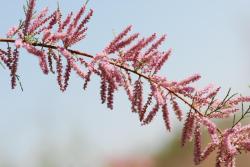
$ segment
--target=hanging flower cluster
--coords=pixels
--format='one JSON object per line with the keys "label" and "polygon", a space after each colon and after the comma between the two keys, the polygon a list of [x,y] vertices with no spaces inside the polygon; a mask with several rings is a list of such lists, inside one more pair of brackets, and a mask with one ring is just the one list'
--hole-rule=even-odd
{"label": "hanging flower cluster", "polygon": [[[5,64],[11,69],[12,73],[12,88],[16,86],[14,77],[16,72],[18,58],[12,59],[12,57],[18,57],[10,55],[18,55],[18,49],[23,48],[33,55],[35,55],[39,60],[39,64],[44,74],[48,74],[50,72],[57,73],[57,78],[58,84],[61,90],[64,91],[66,90],[70,76],[72,70],[76,71],[77,74],[83,78],[86,78],[87,75],[79,66],[78,60],[71,55],[66,49],[80,41],[85,38],[87,29],[86,25],[90,19],[93,14],[93,10],[90,10],[84,18],[83,16],[86,10],[86,5],[85,3],[75,15],[71,12],[65,19],[62,19],[62,15],[59,7],[52,14],[48,14],[48,8],[43,9],[43,10],[36,14],[34,14],[34,10],[36,1],[34,0],[30,0],[28,4],[27,8],[25,12],[26,17],[24,21],[19,24],[19,26],[10,28],[7,34],[7,37],[10,38],[16,37],[15,44],[15,52],[12,53],[11,49],[12,48],[8,47],[8,51],[1,50],[2,59]],[[63,62],[65,62],[65,69],[63,74]],[[53,69],[53,62],[55,62],[56,70]],[[41,46],[40,49],[35,46]],[[65,61],[61,58],[64,57]],[[9,65],[14,64],[11,66]]]}
{"label": "hanging flower cluster", "polygon": [[[15,88],[18,77],[17,72],[17,68],[19,57],[19,50],[22,48],[38,58],[39,64],[42,71],[45,75],[51,73],[56,75],[58,84],[61,91],[65,91],[68,86],[72,70],[84,80],[83,88],[86,89],[92,75],[100,77],[100,97],[101,103],[105,103],[109,109],[113,109],[114,93],[120,88],[124,89],[131,104],[131,111],[138,114],[139,120],[143,126],[148,124],[154,119],[158,112],[161,112],[167,130],[171,131],[170,112],[174,112],[178,120],[182,121],[185,115],[180,103],[184,103],[187,107],[187,113],[182,134],[182,147],[188,142],[194,140],[194,162],[196,165],[207,158],[212,152],[217,151],[216,167],[224,166],[235,167],[235,156],[240,154],[242,150],[246,151],[250,151],[250,129],[249,125],[241,125],[240,122],[246,115],[250,113],[250,108],[246,109],[239,104],[250,103],[250,97],[238,96],[235,94],[231,95],[229,91],[223,100],[216,97],[221,88],[210,85],[202,89],[198,89],[191,84],[201,79],[200,74],[196,74],[179,81],[171,81],[159,74],[159,72],[168,59],[171,54],[171,49],[161,52],[159,48],[166,39],[166,35],[159,36],[155,33],[147,37],[140,37],[140,33],[131,33],[133,26],[128,26],[120,33],[101,51],[94,56],[78,51],[69,48],[81,41],[85,38],[87,29],[86,25],[93,14],[93,9],[86,13],[86,2],[76,14],[70,13],[63,19],[59,6],[52,14],[48,14],[48,7],[39,12],[34,13],[36,0],[29,0],[25,13],[25,20],[20,22],[19,26],[12,27],[7,33],[7,39],[0,39],[0,42],[7,42],[7,50],[0,49],[0,63],[5,65],[10,71],[11,83],[11,87]],[[213,120],[217,119],[221,120],[234,116],[233,126],[225,130],[219,129]],[[211,142],[206,147],[203,151],[201,137],[204,126],[211,138]],[[241,117],[237,120],[235,114],[241,113]],[[14,43],[14,50],[11,48],[10,43]],[[146,89],[147,85],[150,89]]]}

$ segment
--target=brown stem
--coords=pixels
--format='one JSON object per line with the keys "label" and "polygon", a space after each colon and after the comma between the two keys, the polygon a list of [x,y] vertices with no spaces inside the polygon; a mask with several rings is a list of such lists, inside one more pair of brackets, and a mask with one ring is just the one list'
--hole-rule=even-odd
{"label": "brown stem", "polygon": [[[139,72],[124,66],[122,64],[118,64],[112,61],[110,61],[110,65],[111,64],[118,67],[130,72],[131,72],[149,81],[150,82],[157,83],[149,77]],[[162,88],[164,88],[169,92],[175,96],[191,108],[197,113],[201,116],[203,117],[204,116],[194,105],[189,103],[186,99],[173,91],[169,88],[165,87]],[[90,58],[94,58],[94,56],[87,53],[76,50],[68,49],[67,50],[73,54],[78,54],[76,55],[84,56]],[[53,49],[57,49],[57,46],[45,44],[39,43],[32,43],[33,46],[38,46]],[[0,42],[4,42],[13,43],[16,41],[14,39],[10,39],[0,38]],[[222,133],[221,131],[218,127],[217,130],[221,135]]]}

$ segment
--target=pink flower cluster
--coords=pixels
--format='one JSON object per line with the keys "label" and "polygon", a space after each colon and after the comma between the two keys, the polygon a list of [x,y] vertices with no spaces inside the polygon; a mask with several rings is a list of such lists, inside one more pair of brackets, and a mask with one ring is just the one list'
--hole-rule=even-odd
{"label": "pink flower cluster", "polygon": [[14,51],[13,52],[11,48],[8,44],[7,51],[5,51],[1,49],[0,50],[0,59],[5,65],[6,63],[7,68],[10,70],[11,84],[12,89],[14,89],[15,88],[17,84],[16,83],[18,78],[17,71],[19,57],[19,53],[18,49],[14,49]]}
{"label": "pink flower cluster", "polygon": [[[9,38],[17,36],[15,43],[16,50],[23,48],[33,55],[37,56],[39,60],[39,64],[44,74],[48,74],[49,71],[54,72],[52,65],[54,60],[56,64],[58,84],[61,90],[65,91],[68,85],[68,81],[70,77],[71,69],[73,69],[77,74],[83,78],[84,78],[88,75],[78,67],[76,59],[72,55],[66,48],[67,48],[80,41],[86,36],[87,24],[93,14],[93,10],[91,10],[86,16],[82,18],[85,12],[86,8],[86,4],[83,5],[75,16],[71,12],[63,21],[61,12],[59,8],[55,11],[52,14],[48,15],[48,8],[44,9],[35,15],[34,14],[34,10],[36,2],[35,0],[29,0],[28,5],[26,11],[26,16],[25,21],[20,24],[19,27],[12,27],[7,33],[7,37]],[[62,56],[65,58],[67,63],[64,75],[62,74],[63,70],[63,65],[61,57]],[[36,45],[47,45],[51,46],[46,52],[45,47],[41,49],[37,48]],[[7,54],[3,54],[9,57],[5,59],[10,59],[11,52]],[[12,73],[15,73],[16,69],[17,68],[13,68]],[[60,54],[56,53],[55,50],[57,50]],[[63,46],[59,46],[62,42]],[[16,86],[13,84],[13,88]],[[64,78],[64,81],[61,80]]]}
{"label": "pink flower cluster", "polygon": [[[194,140],[194,161],[197,166],[199,164],[209,156],[212,152],[217,150],[217,154],[216,167],[220,167],[223,165],[230,167],[235,167],[235,157],[243,151],[249,151],[249,146],[250,136],[249,125],[241,126],[239,122],[235,124],[231,128],[221,131],[213,121],[213,119],[222,119],[227,118],[232,115],[239,111],[238,103],[250,102],[249,97],[235,97],[231,96],[218,103],[217,100],[211,100],[216,104],[206,104],[209,112],[206,114],[202,114],[199,112],[189,112],[185,122],[182,134],[182,147],[189,141]],[[201,127],[202,126],[206,127],[209,134],[211,138],[211,142],[207,144],[206,148],[202,152],[201,148],[202,142],[200,137],[202,132]],[[249,107],[245,112],[240,111],[245,114],[249,113]]]}

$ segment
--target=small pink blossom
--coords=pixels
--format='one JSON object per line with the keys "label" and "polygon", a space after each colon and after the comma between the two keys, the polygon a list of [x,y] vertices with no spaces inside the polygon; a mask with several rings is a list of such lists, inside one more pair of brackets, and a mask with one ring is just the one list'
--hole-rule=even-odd
{"label": "small pink blossom", "polygon": [[116,36],[114,40],[108,45],[109,46],[105,48],[105,52],[109,53],[112,49],[110,48],[114,47],[114,45],[121,41],[127,34],[130,30],[131,31],[132,26],[131,25],[127,27],[120,33],[120,34]]}
{"label": "small pink blossom", "polygon": [[189,113],[186,119],[182,132],[181,145],[183,146],[185,145],[187,141],[191,141],[195,125],[195,118],[192,112],[189,112]]}
{"label": "small pink blossom", "polygon": [[18,28],[19,27],[13,26],[15,27],[11,27],[7,33],[7,37],[10,38],[11,37],[17,32]]}
{"label": "small pink blossom", "polygon": [[18,48],[23,47],[23,43],[22,39],[18,39],[15,41],[15,45],[17,49]]}
{"label": "small pink blossom", "polygon": [[65,55],[65,58],[69,61],[70,65],[76,72],[80,77],[84,78],[88,75],[83,71],[82,71],[76,63],[71,54],[71,53],[64,48],[58,48],[58,50],[64,57]]}
{"label": "small pink blossom", "polygon": [[48,11],[48,7],[45,8],[41,11],[40,12],[36,17],[37,18],[34,18],[32,25],[29,27],[28,32],[30,34],[34,32],[38,27],[42,26],[42,25],[44,22],[44,17],[47,15]]}
{"label": "small pink blossom", "polygon": [[192,82],[194,82],[200,79],[202,77],[198,74],[195,74],[191,76],[190,77],[183,80],[178,83],[179,87],[181,85],[182,86],[186,85]]}
{"label": "small pink blossom", "polygon": [[179,121],[181,121],[183,117],[183,113],[177,102],[174,100],[172,100],[172,104],[173,110],[174,110],[177,117]]}

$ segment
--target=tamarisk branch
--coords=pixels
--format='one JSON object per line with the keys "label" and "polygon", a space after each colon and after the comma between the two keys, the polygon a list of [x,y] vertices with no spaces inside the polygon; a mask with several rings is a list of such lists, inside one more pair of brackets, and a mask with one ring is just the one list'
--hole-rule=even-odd
{"label": "tamarisk branch", "polygon": [[[37,13],[34,13],[36,0],[29,0],[25,12],[25,21],[21,21],[18,26],[11,27],[7,33],[5,38],[0,38],[0,43],[7,43],[7,48],[0,50],[0,64],[6,66],[10,73],[12,90],[16,87],[16,83],[19,78],[17,74],[18,70],[18,63],[20,55],[19,50],[24,49],[32,55],[38,58],[40,68],[44,74],[55,74],[57,78],[57,82],[61,91],[65,92],[68,86],[72,71],[84,80],[83,88],[86,89],[93,75],[100,77],[100,97],[101,103],[105,103],[109,109],[113,109],[114,92],[120,88],[124,89],[131,104],[131,111],[138,114],[140,123],[144,125],[151,123],[157,114],[161,112],[166,128],[169,132],[171,128],[169,115],[171,110],[176,116],[179,121],[185,120],[181,140],[182,146],[194,139],[194,164],[199,164],[209,156],[213,151],[218,150],[216,163],[216,167],[226,166],[231,167],[235,167],[235,157],[243,151],[250,151],[250,125],[241,125],[240,123],[249,113],[249,107],[244,113],[244,108],[238,105],[250,102],[250,97],[227,93],[224,99],[216,98],[221,89],[212,85],[199,89],[193,86],[194,82],[198,81],[201,77],[198,73],[179,81],[171,81],[165,76],[160,75],[159,72],[166,63],[171,54],[172,50],[161,51],[159,48],[166,39],[166,35],[159,36],[155,33],[147,37],[140,37],[140,33],[131,33],[132,25],[127,27],[117,35],[114,38],[103,50],[93,55],[81,51],[70,49],[75,44],[80,42],[85,38],[88,27],[86,26],[93,14],[92,8],[86,13],[87,7],[85,2],[75,15],[72,11],[64,19],[59,7],[49,15],[47,7]],[[223,120],[230,117],[234,117],[233,126],[225,130],[219,129],[214,120]],[[202,127],[205,127],[211,139],[211,141],[203,151],[201,147]],[[185,119],[183,110],[180,106],[180,102],[184,103],[187,107],[187,116]],[[239,120],[235,121],[235,115],[241,111],[242,115]],[[150,88],[149,90],[144,89],[147,83]],[[147,95],[145,99],[145,92]]]}

